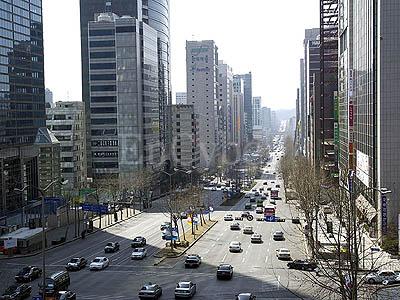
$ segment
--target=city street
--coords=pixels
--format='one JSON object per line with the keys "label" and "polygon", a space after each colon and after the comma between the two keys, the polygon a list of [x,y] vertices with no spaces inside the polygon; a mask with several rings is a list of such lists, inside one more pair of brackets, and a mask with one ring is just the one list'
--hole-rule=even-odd
{"label": "city street", "polygon": [[[173,299],[175,284],[181,280],[191,280],[199,285],[195,299],[233,299],[235,294],[242,292],[254,292],[258,299],[290,299],[307,298],[306,289],[301,278],[301,272],[288,270],[286,261],[277,260],[275,250],[282,247],[290,249],[293,258],[304,258],[304,240],[296,225],[291,223],[291,210],[284,200],[277,200],[277,216],[287,219],[286,222],[272,223],[260,221],[239,221],[242,229],[246,225],[253,225],[254,232],[262,234],[263,244],[250,244],[250,236],[239,231],[230,231],[230,222],[223,221],[223,216],[229,211],[235,216],[244,210],[245,199],[244,198],[233,207],[217,207],[223,197],[221,191],[210,192],[212,201],[217,210],[212,215],[212,219],[220,221],[188,251],[202,256],[202,265],[197,269],[184,269],[184,256],[177,259],[167,259],[157,266],[152,265],[159,260],[151,256],[166,244],[161,238],[160,223],[169,220],[167,216],[160,212],[162,204],[154,205],[152,211],[145,213],[90,236],[83,240],[79,240],[47,252],[47,274],[63,269],[67,261],[72,257],[83,256],[89,261],[98,256],[107,256],[110,260],[110,266],[103,271],[92,272],[87,269],[70,273],[71,281],[70,289],[76,292],[79,299],[135,299],[143,283],[154,282],[162,286],[163,290],[162,299]],[[13,276],[25,265],[41,265],[41,255],[31,257],[0,261],[0,290],[4,290],[9,285],[13,283]],[[134,236],[144,236],[147,240],[148,257],[141,261],[131,261],[130,256],[132,250],[130,243]],[[221,263],[231,263],[234,267],[234,275],[232,281],[220,281],[216,279],[216,266]],[[282,182],[272,173],[276,171],[277,163],[275,155],[270,166],[265,168],[271,174],[263,175],[263,179],[257,181],[257,189],[263,186],[264,179],[268,179],[270,187],[271,181],[275,181],[274,185]],[[106,242],[120,242],[121,249],[115,253],[105,255],[103,250]],[[229,243],[234,240],[241,242],[243,251],[239,253],[230,253],[228,249]],[[275,230],[283,230],[286,241],[274,241],[271,236]],[[37,280],[32,283],[34,296],[37,292]]]}

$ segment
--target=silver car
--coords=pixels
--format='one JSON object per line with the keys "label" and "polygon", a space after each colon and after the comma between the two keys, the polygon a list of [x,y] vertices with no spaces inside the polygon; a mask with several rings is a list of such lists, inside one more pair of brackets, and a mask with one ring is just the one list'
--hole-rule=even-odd
{"label": "silver car", "polygon": [[365,281],[370,284],[380,284],[385,282],[388,283],[396,282],[398,277],[398,274],[395,272],[391,270],[381,270],[381,271],[369,274],[365,277]]}
{"label": "silver car", "polygon": [[177,283],[177,285],[175,289],[175,298],[189,298],[193,297],[196,293],[196,284],[190,281],[183,281],[185,282],[181,282]]}
{"label": "silver car", "polygon": [[134,259],[142,259],[146,257],[147,255],[147,250],[144,248],[135,248],[132,253],[131,256],[132,261]]}

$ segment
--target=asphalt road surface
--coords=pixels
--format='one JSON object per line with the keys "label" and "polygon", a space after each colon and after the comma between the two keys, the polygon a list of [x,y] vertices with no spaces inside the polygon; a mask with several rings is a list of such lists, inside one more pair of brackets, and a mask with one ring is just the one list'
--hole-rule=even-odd
{"label": "asphalt road surface", "polygon": [[[228,210],[236,216],[243,210],[246,200],[242,199],[235,207],[220,207],[213,213],[212,218],[220,221],[188,251],[202,256],[202,265],[197,269],[185,269],[183,264],[184,258],[164,260],[161,264],[153,266],[158,259],[151,256],[166,244],[161,238],[159,225],[168,219],[156,206],[151,211],[92,235],[83,240],[76,241],[47,252],[47,274],[62,270],[71,257],[82,256],[89,261],[98,256],[107,256],[110,260],[110,265],[106,270],[91,272],[88,268],[75,272],[70,272],[71,280],[70,289],[76,292],[78,299],[137,299],[137,294],[144,282],[155,282],[163,287],[162,299],[174,299],[173,293],[177,282],[183,280],[191,280],[197,284],[198,291],[194,299],[234,299],[236,294],[242,292],[252,292],[257,295],[257,299],[309,299],[307,284],[305,286],[301,271],[288,270],[285,261],[278,260],[275,253],[276,249],[283,247],[291,250],[293,258],[305,258],[304,239],[298,228],[288,220],[283,223],[272,223],[257,221],[240,221],[242,229],[244,225],[252,225],[255,232],[262,234],[263,244],[250,244],[250,235],[243,234],[242,230],[238,231],[230,231],[230,223],[222,220]],[[0,287],[1,291],[14,282],[13,277],[24,265],[41,265],[41,255],[37,256],[0,261]],[[132,251],[130,244],[132,238],[139,235],[147,238],[148,257],[141,261],[133,261],[129,258]],[[282,181],[275,176],[278,155],[274,157],[270,167],[265,167],[269,173],[257,182],[256,188],[267,187],[262,183],[268,179],[269,187],[279,183],[283,186]],[[216,266],[222,262],[234,265],[234,276],[232,280],[222,281],[216,279]],[[282,200],[277,200],[277,215],[287,219],[291,219],[291,208]],[[112,254],[103,254],[106,242],[120,242],[121,250]],[[241,242],[243,251],[239,253],[230,253],[228,249],[229,243],[235,240]],[[282,230],[286,237],[285,241],[274,241],[271,236],[275,230]],[[211,197],[215,207],[220,203],[221,192],[216,190]],[[37,294],[39,280],[32,282],[33,295]]]}

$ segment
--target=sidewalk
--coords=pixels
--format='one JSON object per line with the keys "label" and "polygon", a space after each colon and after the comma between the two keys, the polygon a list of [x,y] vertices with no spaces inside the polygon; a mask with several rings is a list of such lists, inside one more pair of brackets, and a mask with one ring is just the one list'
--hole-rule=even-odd
{"label": "sidewalk", "polygon": [[[68,243],[82,238],[82,231],[86,230],[88,225],[82,219],[78,222],[73,222],[68,225],[60,227],[49,229],[46,233],[46,249],[52,249],[64,245]],[[85,234],[91,234],[95,233],[100,230],[107,228],[130,219],[142,213],[141,211],[128,208],[130,209],[123,209],[121,219],[121,212],[117,212],[118,218],[115,222],[114,218],[114,214],[102,215],[101,218],[96,216],[93,220],[93,232],[88,232]],[[33,256],[38,254],[42,250],[38,250],[27,254],[18,255],[14,255],[11,257],[5,256],[7,255],[0,254],[0,259],[4,259],[11,258]]]}

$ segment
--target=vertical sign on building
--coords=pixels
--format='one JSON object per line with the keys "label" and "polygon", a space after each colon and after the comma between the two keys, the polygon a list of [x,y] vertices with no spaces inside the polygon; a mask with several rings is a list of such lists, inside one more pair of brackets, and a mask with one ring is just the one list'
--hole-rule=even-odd
{"label": "vertical sign on building", "polygon": [[353,169],[354,167],[354,146],[353,148],[354,135],[353,130],[354,132],[354,108],[353,104],[354,82],[354,72],[351,68],[349,71],[348,78],[348,129],[349,133],[348,138],[348,150],[349,160],[348,158],[349,165],[349,169]]}
{"label": "vertical sign on building", "polygon": [[385,234],[387,233],[387,197],[384,195],[382,195],[381,198],[381,204],[382,222],[382,233]]}
{"label": "vertical sign on building", "polygon": [[338,165],[339,157],[338,159],[339,153],[339,126],[338,122],[339,118],[339,110],[338,97],[338,93],[336,90],[334,93],[334,139],[335,159],[335,164]]}

